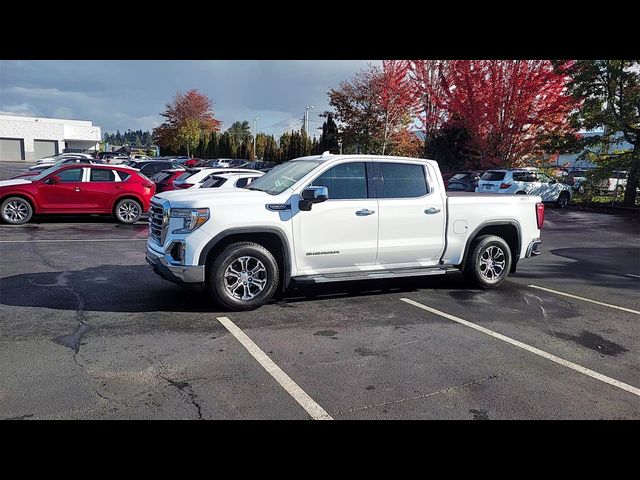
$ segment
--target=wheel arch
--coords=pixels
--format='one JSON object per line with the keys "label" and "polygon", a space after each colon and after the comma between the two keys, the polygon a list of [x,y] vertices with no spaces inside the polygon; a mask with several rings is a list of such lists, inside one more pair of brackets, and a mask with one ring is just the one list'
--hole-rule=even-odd
{"label": "wheel arch", "polygon": [[494,235],[503,238],[511,250],[512,259],[510,273],[515,273],[517,264],[520,256],[522,235],[520,225],[516,220],[497,220],[495,221],[488,221],[481,224],[470,234],[466,241],[464,253],[460,267],[464,270],[468,257],[476,239],[481,236],[486,235]]}
{"label": "wheel arch", "polygon": [[275,227],[240,227],[223,231],[211,239],[204,247],[201,251],[198,260],[198,265],[203,266],[208,269],[212,259],[216,257],[224,248],[233,243],[244,241],[250,241],[261,245],[271,252],[275,257],[281,271],[282,291],[286,290],[291,280],[291,265],[290,246],[286,234],[281,230]]}
{"label": "wheel arch", "polygon": [[0,197],[0,204],[8,198],[13,197],[17,197],[22,198],[28,202],[31,206],[34,214],[39,214],[39,206],[34,196],[30,194],[23,192],[15,192],[13,193],[5,194]]}

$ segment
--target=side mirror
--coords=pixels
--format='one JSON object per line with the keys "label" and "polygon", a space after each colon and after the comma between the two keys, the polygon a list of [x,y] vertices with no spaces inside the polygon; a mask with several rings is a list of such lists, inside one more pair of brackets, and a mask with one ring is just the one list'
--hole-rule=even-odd
{"label": "side mirror", "polygon": [[326,201],[329,197],[328,191],[327,187],[321,186],[312,186],[306,188],[301,192],[301,196],[302,200],[300,200],[299,205],[299,209],[302,211],[310,211],[313,204],[316,203],[320,203]]}
{"label": "side mirror", "polygon": [[46,183],[51,185],[56,184],[61,182],[61,178],[59,176],[55,175],[46,180]]}

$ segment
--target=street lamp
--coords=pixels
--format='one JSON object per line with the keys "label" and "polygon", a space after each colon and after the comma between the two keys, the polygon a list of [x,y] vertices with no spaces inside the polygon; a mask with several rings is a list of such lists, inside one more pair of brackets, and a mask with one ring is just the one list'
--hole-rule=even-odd
{"label": "street lamp", "polygon": [[253,144],[253,148],[254,160],[256,160],[256,144],[257,126],[257,122],[260,118],[261,117],[256,117],[254,120],[254,127]]}
{"label": "street lamp", "polygon": [[314,108],[314,106],[307,106],[305,112],[305,132],[308,137],[309,135],[309,127],[308,129],[309,123],[308,118],[309,110]]}

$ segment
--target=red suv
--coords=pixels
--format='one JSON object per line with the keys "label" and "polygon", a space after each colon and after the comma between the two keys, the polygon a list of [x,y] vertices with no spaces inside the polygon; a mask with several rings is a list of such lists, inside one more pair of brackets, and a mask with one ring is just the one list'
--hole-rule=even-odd
{"label": "red suv", "polygon": [[23,224],[28,222],[34,214],[113,214],[120,222],[129,224],[138,221],[142,214],[148,211],[151,197],[155,194],[155,185],[147,177],[133,169],[108,165],[80,164],[55,166],[42,172],[36,176],[0,181],[0,216],[4,222],[12,224]]}

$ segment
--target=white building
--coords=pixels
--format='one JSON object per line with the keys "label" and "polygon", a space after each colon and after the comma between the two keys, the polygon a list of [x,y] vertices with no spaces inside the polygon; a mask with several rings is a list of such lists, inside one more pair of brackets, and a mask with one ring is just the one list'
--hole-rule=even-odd
{"label": "white building", "polygon": [[101,140],[101,128],[88,121],[18,116],[0,115],[0,161],[22,161],[33,162],[38,159],[55,154],[67,152],[87,152],[96,151]]}

